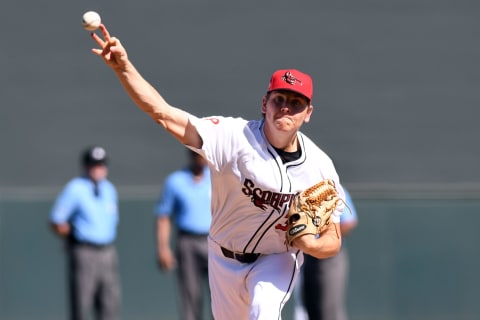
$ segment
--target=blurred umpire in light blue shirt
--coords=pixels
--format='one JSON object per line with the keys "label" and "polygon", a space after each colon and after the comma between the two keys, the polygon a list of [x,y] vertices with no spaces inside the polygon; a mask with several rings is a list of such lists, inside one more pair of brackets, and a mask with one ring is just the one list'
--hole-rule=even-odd
{"label": "blurred umpire in light blue shirt", "polygon": [[[159,267],[164,271],[169,271],[177,268],[177,276],[180,295],[180,320],[202,320],[202,308],[204,299],[208,299],[204,293],[204,288],[208,288],[208,235],[211,222],[211,186],[210,173],[205,159],[187,148],[188,165],[170,174],[166,179],[162,193],[154,209],[157,219],[157,251]],[[171,223],[173,218],[176,225],[176,250],[175,255],[170,247]]]}
{"label": "blurred umpire in light blue shirt", "polygon": [[65,241],[68,260],[68,268],[70,296],[70,320],[83,320],[90,319],[93,310],[98,320],[119,320],[120,293],[120,285],[118,271],[118,258],[114,244],[118,222],[118,198],[116,188],[107,178],[108,172],[106,151],[101,147],[96,146],[86,149],[81,156],[82,174],[70,180],[58,196],[51,211],[50,222],[53,231]]}

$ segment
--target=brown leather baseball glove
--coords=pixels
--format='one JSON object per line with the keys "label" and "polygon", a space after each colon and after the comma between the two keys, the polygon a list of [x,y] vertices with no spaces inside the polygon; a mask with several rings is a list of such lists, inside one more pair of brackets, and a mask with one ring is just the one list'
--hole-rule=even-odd
{"label": "brown leather baseball glove", "polygon": [[332,180],[326,179],[299,193],[293,199],[287,215],[287,222],[288,226],[286,234],[286,240],[288,245],[292,244],[293,240],[306,234],[311,234],[316,235],[324,231],[331,222],[331,215],[339,204],[344,202],[339,196]]}

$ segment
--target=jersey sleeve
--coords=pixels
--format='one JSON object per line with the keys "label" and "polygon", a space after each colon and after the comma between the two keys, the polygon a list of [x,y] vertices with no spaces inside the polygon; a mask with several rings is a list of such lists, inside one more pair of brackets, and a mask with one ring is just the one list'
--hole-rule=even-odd
{"label": "jersey sleeve", "polygon": [[219,116],[214,116],[203,118],[198,118],[191,116],[190,121],[196,128],[203,141],[202,147],[199,151],[203,153],[213,169],[219,171],[230,161],[238,148],[239,138],[242,134],[243,128],[248,121],[240,118],[225,117]]}
{"label": "jersey sleeve", "polygon": [[[334,164],[331,158],[322,150],[318,148],[316,156],[314,158],[318,160],[318,162],[322,164],[319,168],[323,179],[330,179],[334,181],[335,185],[338,195],[341,199],[345,199],[345,190],[340,182],[340,178],[337,172]],[[345,209],[345,205],[342,200],[334,212],[331,217],[333,223],[341,223],[341,218],[344,214]]]}
{"label": "jersey sleeve", "polygon": [[154,212],[156,216],[169,216],[173,214],[175,205],[175,195],[172,176],[170,175],[166,180],[163,189],[159,198],[154,207]]}
{"label": "jersey sleeve", "polygon": [[[342,201],[337,207],[332,216],[332,222],[335,223],[340,223],[345,210],[345,205]],[[337,185],[336,190],[337,188],[338,195],[341,199],[345,199],[344,189],[343,188],[338,182],[338,175],[336,175],[337,177],[337,179],[333,181],[336,181]]]}
{"label": "jersey sleeve", "polygon": [[[345,199],[345,192],[343,187],[340,182],[340,178],[337,172],[334,164],[332,160],[325,152],[318,148],[319,152],[315,158],[320,160],[318,161],[323,165],[320,167],[322,179],[330,179],[334,181],[335,185],[338,195],[341,199]],[[341,218],[344,214],[345,209],[345,205],[342,200],[334,212],[331,217],[333,223],[340,223]]]}
{"label": "jersey sleeve", "polygon": [[75,210],[76,204],[77,199],[75,189],[75,184],[72,180],[72,182],[68,183],[61,192],[56,199],[50,214],[50,221],[56,224],[61,224],[67,222],[73,214]]}

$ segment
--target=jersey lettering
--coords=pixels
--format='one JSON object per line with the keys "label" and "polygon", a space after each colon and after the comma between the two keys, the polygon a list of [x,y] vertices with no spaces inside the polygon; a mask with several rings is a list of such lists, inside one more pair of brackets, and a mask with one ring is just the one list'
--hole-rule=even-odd
{"label": "jersey lettering", "polygon": [[280,224],[275,225],[275,229],[283,231],[287,231],[288,229],[288,223],[287,218],[285,218],[285,222],[283,224],[279,223]]}
{"label": "jersey lettering", "polygon": [[288,193],[282,193],[274,192],[256,187],[253,181],[249,179],[245,179],[243,186],[242,191],[245,195],[251,198],[251,200],[256,207],[260,208],[265,211],[269,206],[280,213],[283,207],[290,204],[293,198],[294,194]]}
{"label": "jersey lettering", "polygon": [[205,120],[209,120],[214,124],[216,125],[219,124],[220,121],[219,118],[215,117],[207,117],[209,118],[205,118]]}

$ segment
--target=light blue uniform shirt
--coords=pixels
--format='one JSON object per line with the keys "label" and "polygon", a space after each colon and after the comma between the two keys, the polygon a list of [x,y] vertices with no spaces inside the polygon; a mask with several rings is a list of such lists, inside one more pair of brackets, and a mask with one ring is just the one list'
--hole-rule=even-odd
{"label": "light blue uniform shirt", "polygon": [[[340,217],[340,224],[344,223],[353,222],[358,220],[357,212],[354,204],[350,194],[346,188],[344,188],[345,199],[346,203],[348,206],[348,208],[345,208],[341,216]],[[342,242],[342,247],[346,247],[346,243],[347,241],[346,237],[343,237]]]}
{"label": "light blue uniform shirt", "polygon": [[356,209],[350,194],[346,188],[344,188],[345,198],[346,203],[348,206],[348,208],[345,208],[341,216],[340,217],[340,223],[350,222],[355,221],[358,219]]}
{"label": "light blue uniform shirt", "polygon": [[109,181],[105,179],[98,183],[98,197],[94,192],[94,185],[93,181],[85,177],[77,177],[68,182],[55,201],[50,217],[51,222],[58,224],[69,222],[71,223],[74,240],[88,242],[101,245],[112,243],[116,236],[116,229],[118,222],[118,199],[117,192],[113,184]]}
{"label": "light blue uniform shirt", "polygon": [[194,181],[194,177],[191,171],[186,169],[175,171],[166,178],[163,190],[160,198],[155,205],[154,211],[157,216],[175,216],[177,228],[182,231],[198,234],[208,234],[211,222],[211,182],[209,169],[205,168],[201,181]]}

